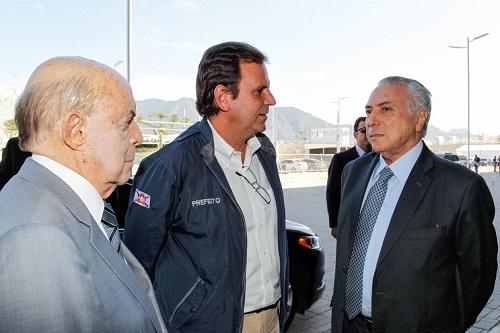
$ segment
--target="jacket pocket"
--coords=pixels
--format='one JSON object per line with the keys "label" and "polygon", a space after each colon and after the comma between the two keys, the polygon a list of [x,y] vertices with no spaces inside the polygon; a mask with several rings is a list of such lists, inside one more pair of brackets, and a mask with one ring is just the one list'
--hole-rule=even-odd
{"label": "jacket pocket", "polygon": [[408,230],[409,240],[438,240],[446,238],[448,234],[448,227],[446,226],[441,226],[439,227],[424,228],[414,229],[410,229]]}
{"label": "jacket pocket", "polygon": [[168,320],[169,325],[177,328],[183,325],[186,321],[190,319],[199,308],[205,296],[206,292],[205,283],[199,276],[193,285],[182,298],[178,304],[177,304]]}

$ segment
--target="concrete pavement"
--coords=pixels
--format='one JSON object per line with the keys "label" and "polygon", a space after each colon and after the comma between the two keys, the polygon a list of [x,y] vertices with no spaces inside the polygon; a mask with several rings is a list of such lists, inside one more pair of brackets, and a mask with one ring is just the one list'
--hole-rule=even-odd
{"label": "concrete pavement", "polygon": [[[328,223],[325,198],[326,172],[313,172],[311,173],[298,173],[282,175],[282,182],[284,189],[285,201],[288,219],[308,225],[320,236],[321,244],[325,252],[326,259],[324,280],[326,284],[326,288],[322,298],[315,303],[304,315],[297,314],[288,332],[295,333],[325,333],[330,332],[330,323],[331,311],[329,305],[333,290],[333,283],[335,264],[336,241],[330,234]],[[494,291],[488,303],[481,313],[477,321],[472,328],[466,332],[470,333],[487,332],[500,333],[500,275],[498,272]],[[491,168],[485,167],[479,170],[489,187],[495,202],[495,207],[500,208],[500,173],[493,173]],[[497,213],[494,220],[497,236],[500,240],[500,213],[497,208]]]}

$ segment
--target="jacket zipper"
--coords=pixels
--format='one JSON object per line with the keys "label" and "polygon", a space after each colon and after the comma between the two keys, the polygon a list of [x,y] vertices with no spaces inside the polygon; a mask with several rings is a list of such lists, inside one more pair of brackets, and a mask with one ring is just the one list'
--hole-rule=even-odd
{"label": "jacket zipper", "polygon": [[172,324],[173,319],[175,315],[179,308],[191,294],[198,285],[198,284],[203,283],[203,282],[199,276],[198,278],[194,284],[188,291],[180,301],[177,305],[172,313],[171,317],[169,319],[169,324]]}
{"label": "jacket zipper", "polygon": [[[246,280],[245,275],[246,277],[247,246],[246,222],[240,207],[237,203],[235,199],[227,189],[216,173],[212,169],[209,165],[205,162],[211,173],[212,173],[223,189],[230,198],[233,203],[236,207],[241,217],[243,224],[245,232],[244,233],[244,242],[245,254],[243,262],[243,291],[240,303],[241,305],[242,312],[244,312],[244,305],[246,286]],[[243,323],[242,315],[240,318],[238,332],[241,332]]]}

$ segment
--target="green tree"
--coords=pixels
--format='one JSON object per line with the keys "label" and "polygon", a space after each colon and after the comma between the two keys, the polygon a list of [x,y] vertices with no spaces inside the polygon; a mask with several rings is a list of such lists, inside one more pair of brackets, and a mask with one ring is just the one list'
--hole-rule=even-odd
{"label": "green tree", "polygon": [[174,122],[174,123],[179,121],[179,118],[177,114],[172,114],[170,117],[170,122]]}
{"label": "green tree", "polygon": [[154,111],[153,116],[156,118],[160,121],[162,121],[166,118],[166,114],[163,112],[155,112]]}
{"label": "green tree", "polygon": [[13,137],[18,135],[18,131],[17,126],[14,119],[9,119],[5,121],[4,122],[3,124],[6,132],[9,137]]}

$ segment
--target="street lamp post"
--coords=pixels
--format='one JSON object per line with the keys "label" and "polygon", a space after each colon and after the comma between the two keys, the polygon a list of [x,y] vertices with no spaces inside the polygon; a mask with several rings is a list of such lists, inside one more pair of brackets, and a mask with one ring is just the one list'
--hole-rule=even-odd
{"label": "street lamp post", "polygon": [[117,70],[117,67],[125,61],[123,60],[119,59],[121,60],[117,60],[113,65],[114,70]]}
{"label": "street lamp post", "polygon": [[130,84],[130,79],[131,55],[131,51],[130,53],[131,45],[131,36],[132,6],[132,0],[127,0],[127,80]]}
{"label": "street lamp post", "polygon": [[341,100],[348,98],[349,97],[340,97],[339,96],[338,101],[334,101],[331,103],[336,103],[338,104],[337,117],[337,128],[336,143],[337,147],[336,149],[336,153],[339,153],[340,151],[340,112]]}
{"label": "street lamp post", "polygon": [[469,51],[469,47],[470,43],[478,39],[489,35],[489,32],[484,34],[480,35],[471,39],[467,36],[467,42],[466,46],[449,46],[450,48],[463,49],[467,49],[467,167],[470,168],[470,68]]}

